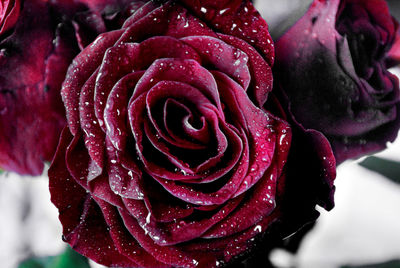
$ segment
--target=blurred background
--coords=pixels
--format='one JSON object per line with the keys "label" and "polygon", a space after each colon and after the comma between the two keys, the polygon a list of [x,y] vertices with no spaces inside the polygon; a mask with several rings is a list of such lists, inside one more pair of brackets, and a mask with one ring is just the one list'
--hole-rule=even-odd
{"label": "blurred background", "polygon": [[[323,268],[350,267],[400,267],[400,138],[393,144],[389,144],[388,149],[370,158],[365,158],[355,162],[346,162],[339,167],[336,182],[335,208],[329,213],[320,208],[321,215],[314,228],[304,237],[296,254],[282,249],[273,250],[270,255],[271,262],[277,267]],[[87,262],[65,250],[67,245],[61,241],[61,229],[56,208],[51,204],[48,189],[48,180],[46,175],[34,178],[3,172],[0,176],[0,266],[6,268],[18,267],[23,260],[34,258],[26,267],[42,267],[47,264],[63,263],[65,267],[87,267]],[[277,37],[303,14],[311,1],[307,0],[256,0],[255,4],[270,26],[273,36]],[[393,15],[400,19],[400,0],[388,1]],[[399,76],[400,70],[395,68],[393,72]],[[90,262],[91,267],[103,267]]]}

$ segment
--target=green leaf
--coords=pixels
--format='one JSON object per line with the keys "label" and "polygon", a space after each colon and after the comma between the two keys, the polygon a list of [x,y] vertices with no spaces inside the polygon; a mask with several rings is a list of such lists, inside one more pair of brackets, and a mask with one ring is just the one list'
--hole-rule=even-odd
{"label": "green leaf", "polygon": [[42,268],[49,267],[49,263],[50,265],[54,260],[57,257],[43,257],[41,258],[31,258],[22,262],[18,267],[19,268]]}
{"label": "green leaf", "polygon": [[57,256],[41,257],[34,257],[24,261],[20,264],[18,268],[74,268],[90,268],[89,264],[87,259],[78,253],[72,250],[69,246],[63,253]]}
{"label": "green leaf", "polygon": [[395,161],[385,159],[372,156],[367,158],[359,164],[364,167],[370,170],[378,173],[397,183],[400,183],[400,163]]}

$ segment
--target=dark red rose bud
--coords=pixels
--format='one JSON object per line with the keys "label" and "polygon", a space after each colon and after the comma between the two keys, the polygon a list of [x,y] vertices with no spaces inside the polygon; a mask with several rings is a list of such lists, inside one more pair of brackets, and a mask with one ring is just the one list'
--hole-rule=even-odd
{"label": "dark red rose bud", "polygon": [[320,1],[315,0],[306,14],[287,32],[279,40],[276,45],[277,56],[276,75],[277,86],[284,90],[290,102],[290,110],[298,122],[307,128],[319,130],[327,136],[331,143],[338,163],[350,158],[355,158],[384,149],[387,142],[395,139],[400,125],[399,112],[399,88],[398,79],[387,70],[388,59],[396,60],[389,52],[395,40],[398,27],[397,22],[390,16],[386,2],[382,0],[367,1],[353,0],[340,0]]}
{"label": "dark red rose bud", "polygon": [[149,1],[137,3],[121,29],[101,34],[75,58],[69,68],[61,91],[68,120],[68,127],[63,131],[57,151],[49,171],[52,200],[59,210],[64,240],[80,253],[107,266],[132,267],[214,267],[233,262],[253,249],[262,237],[267,244],[269,231],[276,224],[279,231],[273,234],[281,239],[317,216],[315,204],[332,209],[333,179],[335,175],[333,155],[328,142],[320,133],[312,133],[295,126],[296,149],[292,150],[292,129],[286,121],[279,102],[270,104],[272,78],[273,47],[266,23],[248,1]]}
{"label": "dark red rose bud", "polygon": [[[38,175],[42,173],[43,161],[51,161],[55,151],[61,131],[66,124],[65,113],[60,94],[61,85],[68,67],[74,57],[86,43],[92,42],[98,34],[107,30],[114,18],[106,18],[105,13],[106,8],[109,16],[113,14],[119,15],[116,1],[103,1],[91,10],[84,2],[72,1],[48,1],[31,0],[25,2],[19,18],[10,34],[0,35],[0,167],[5,170],[14,171],[21,174]],[[19,1],[9,1],[4,7],[8,9],[7,14],[14,16],[19,13]],[[98,2],[92,0],[91,5]]]}
{"label": "dark red rose bud", "polygon": [[0,3],[0,36],[2,35],[13,27],[17,21],[20,13],[21,4],[21,0],[1,0]]}

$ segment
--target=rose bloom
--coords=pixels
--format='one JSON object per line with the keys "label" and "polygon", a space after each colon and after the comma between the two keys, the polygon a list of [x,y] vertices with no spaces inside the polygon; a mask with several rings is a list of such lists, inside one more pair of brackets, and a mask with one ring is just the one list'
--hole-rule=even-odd
{"label": "rose bloom", "polygon": [[41,175],[43,168],[43,162],[52,160],[62,128],[66,125],[65,113],[60,95],[61,85],[68,67],[74,57],[100,33],[113,28],[118,21],[123,15],[119,12],[122,7],[122,1],[92,1],[87,5],[82,1],[50,1],[34,0],[24,1],[22,10],[20,0],[14,1],[1,1],[0,20],[2,27],[0,31],[0,168],[6,170],[29,175]]}
{"label": "rose bloom", "polygon": [[275,72],[275,80],[290,100],[290,110],[298,122],[308,128],[314,128],[324,133],[331,142],[338,164],[349,158],[355,158],[384,149],[387,142],[395,140],[399,127],[399,88],[398,79],[387,70],[388,63],[395,64],[399,61],[395,50],[390,51],[395,40],[398,24],[389,14],[387,3],[382,0],[365,1],[357,0],[345,0],[319,1],[315,0],[312,4],[306,14],[279,39],[276,45],[277,61]]}
{"label": "rose bloom", "polygon": [[21,1],[19,0],[3,0],[1,1],[0,2],[0,35],[12,28],[15,24],[19,16],[20,10]]}
{"label": "rose bloom", "polygon": [[270,247],[275,240],[280,240],[318,216],[315,205],[332,208],[333,180],[335,176],[335,161],[328,141],[318,132],[297,127],[291,128],[277,99],[267,100],[272,84],[273,45],[265,22],[249,1],[198,1],[183,1],[154,2],[137,1],[132,15],[125,22],[121,29],[102,34],[73,60],[62,87],[62,95],[69,124],[62,133],[56,155],[49,170],[51,198],[59,210],[63,231],[63,237],[75,250],[101,264],[116,267],[213,267],[238,262],[257,250],[256,245]]}

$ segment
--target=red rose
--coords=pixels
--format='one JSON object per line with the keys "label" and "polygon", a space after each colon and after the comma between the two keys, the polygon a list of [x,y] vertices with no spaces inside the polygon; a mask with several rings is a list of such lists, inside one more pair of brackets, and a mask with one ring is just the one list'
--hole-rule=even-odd
{"label": "red rose", "polygon": [[[266,25],[249,1],[204,1],[200,4],[187,0],[158,4],[154,1],[142,2],[121,29],[102,34],[76,57],[69,68],[62,90],[69,126],[63,131],[57,152],[49,171],[52,202],[58,207],[63,228],[63,239],[80,253],[104,265],[126,267],[167,267],[174,266],[195,267],[211,267],[230,262],[254,247],[255,241],[265,235],[273,224],[284,227],[279,233],[293,232],[308,220],[314,219],[316,203],[331,209],[332,181],[334,177],[334,160],[328,143],[324,138],[295,128],[298,151],[294,152],[290,150],[292,131],[287,122],[261,108],[266,103],[272,81],[273,46]],[[304,160],[298,158],[298,152],[307,157],[309,169],[304,177]],[[289,152],[293,168],[297,168],[297,174],[285,165]],[[280,103],[270,105],[280,112]],[[293,192],[296,186],[300,193]],[[292,199],[288,193],[299,199]]]}
{"label": "red rose", "polygon": [[398,29],[398,22],[390,15],[386,0],[335,0],[325,1],[315,0],[305,15],[276,42],[277,62],[274,72],[277,83],[284,91],[290,101],[290,110],[298,122],[306,127],[321,131],[331,142],[338,164],[348,159],[361,157],[384,149],[388,141],[394,141],[400,127],[400,98],[399,83],[397,77],[388,71],[388,67],[399,62],[398,44],[394,46]]}
{"label": "red rose", "polygon": [[[9,35],[0,34],[0,167],[5,170],[14,171],[21,174],[38,175],[42,173],[43,161],[51,161],[55,151],[61,131],[66,124],[65,113],[60,95],[61,84],[64,79],[68,67],[72,60],[86,44],[92,41],[98,34],[111,28],[109,24],[113,23],[118,17],[118,9],[122,7],[114,1],[108,1],[107,5],[103,2],[89,9],[84,3],[76,1],[52,1],[30,0],[25,2],[18,20]],[[19,1],[11,1],[6,9],[8,17],[3,17],[3,32],[5,25],[9,25],[10,16],[14,17],[19,11]],[[103,14],[106,9],[109,17],[116,16],[108,19],[107,14]],[[11,8],[13,2],[15,8]]]}
{"label": "red rose", "polygon": [[13,27],[17,21],[19,16],[20,10],[21,1],[19,0],[1,0],[0,3],[0,35],[7,31]]}

